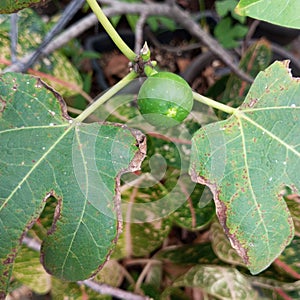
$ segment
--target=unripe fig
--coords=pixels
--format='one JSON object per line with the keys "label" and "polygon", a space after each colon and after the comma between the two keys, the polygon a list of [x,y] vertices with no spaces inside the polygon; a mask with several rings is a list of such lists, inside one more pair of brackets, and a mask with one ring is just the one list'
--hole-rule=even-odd
{"label": "unripe fig", "polygon": [[141,87],[138,94],[138,105],[141,113],[147,122],[157,127],[169,127],[174,126],[182,122],[188,115],[192,109],[193,103],[193,96],[192,91],[188,83],[180,76],[170,72],[159,72],[149,77],[148,77]]}

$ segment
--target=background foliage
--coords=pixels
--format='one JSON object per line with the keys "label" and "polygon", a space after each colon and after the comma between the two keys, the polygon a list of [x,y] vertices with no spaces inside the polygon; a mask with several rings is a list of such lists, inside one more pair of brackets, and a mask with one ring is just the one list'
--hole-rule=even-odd
{"label": "background foliage", "polygon": [[[1,154],[0,170],[1,228],[0,245],[1,299],[7,286],[12,296],[24,285],[35,293],[58,299],[69,298],[112,299],[112,295],[125,299],[192,299],[198,297],[209,299],[300,299],[298,255],[299,247],[299,165],[300,89],[299,80],[291,77],[287,62],[272,62],[272,47],[267,40],[259,40],[242,53],[239,65],[244,72],[256,78],[252,86],[235,75],[226,73],[213,81],[209,91],[232,109],[233,115],[228,118],[228,111],[214,110],[195,102],[193,111],[183,124],[163,130],[148,125],[137,110],[135,97],[141,83],[136,80],[104,104],[84,123],[72,119],[67,112],[75,118],[87,104],[78,94],[84,88],[93,94],[93,76],[82,69],[81,62],[73,58],[74,54],[81,53],[81,59],[98,58],[99,54],[82,51],[79,41],[74,41],[67,46],[42,59],[29,71],[42,76],[56,91],[32,76],[15,73],[3,73],[0,80],[0,114]],[[239,42],[248,32],[244,17],[237,16],[235,12],[259,19],[299,29],[298,2],[291,0],[291,10],[278,14],[282,1],[276,6],[260,8],[261,2],[240,0],[234,13],[237,1],[216,1],[216,9],[221,19],[213,31],[215,36],[225,48],[238,48]],[[18,11],[19,24],[18,57],[37,48],[48,32],[51,22],[46,24],[34,10],[21,8],[33,5],[38,1],[7,2],[0,4],[2,14]],[[1,68],[5,69],[11,54],[10,20],[8,15],[0,15],[1,32],[0,51]],[[146,20],[153,32],[165,25],[169,31],[177,28],[175,22],[165,17],[151,17]],[[139,15],[126,14],[128,26],[135,30],[139,25]],[[117,15],[112,20],[115,26],[122,24],[122,17]],[[92,281],[80,282],[93,274],[97,274]],[[37,251],[42,242],[41,265]],[[20,245],[20,238],[25,233],[24,245]],[[70,283],[59,278],[79,282]],[[133,293],[122,294],[125,290]]]}

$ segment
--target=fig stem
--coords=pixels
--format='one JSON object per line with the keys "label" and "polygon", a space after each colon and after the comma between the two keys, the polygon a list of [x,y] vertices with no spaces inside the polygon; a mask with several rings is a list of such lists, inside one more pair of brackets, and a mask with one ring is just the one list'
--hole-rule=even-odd
{"label": "fig stem", "polygon": [[75,120],[77,122],[81,122],[87,118],[89,116],[96,110],[104,103],[112,97],[119,91],[123,88],[130,82],[138,76],[138,74],[134,71],[132,71],[129,73],[121,80],[93,102],[90,106],[85,109]]}
{"label": "fig stem", "polygon": [[211,99],[199,94],[200,93],[193,92],[193,96],[194,100],[207,105],[213,108],[220,110],[229,114],[233,114],[235,113],[237,109],[221,103]]}
{"label": "fig stem", "polygon": [[103,12],[96,0],[87,0],[88,3],[90,7],[93,11],[104,28],[115,44],[124,55],[132,62],[136,60],[137,56],[134,52],[123,40],[112,25],[109,20]]}

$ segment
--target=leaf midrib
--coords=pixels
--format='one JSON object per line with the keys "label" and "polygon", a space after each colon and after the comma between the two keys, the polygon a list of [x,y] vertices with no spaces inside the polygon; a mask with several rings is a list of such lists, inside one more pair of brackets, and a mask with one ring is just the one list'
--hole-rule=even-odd
{"label": "leaf midrib", "polygon": [[[253,229],[252,235],[255,233],[256,229],[259,225],[259,224],[263,224],[264,230],[267,236],[267,240],[269,240],[268,231],[265,224],[261,211],[260,207],[259,209],[259,204],[257,200],[257,198],[254,192],[252,184],[250,177],[248,162],[247,158],[246,147],[245,135],[243,130],[243,126],[241,121],[242,120],[237,117],[240,124],[240,128],[242,140],[243,150],[244,158],[244,162],[248,178],[247,180],[248,182],[249,188],[251,192],[252,198],[257,209],[259,215],[260,223],[259,222],[254,230]],[[269,261],[270,253],[270,249],[268,246],[268,259]]]}
{"label": "leaf midrib", "polygon": [[[69,256],[72,251],[71,250],[76,236],[79,229],[81,223],[83,223],[83,216],[85,212],[87,203],[87,198],[85,194],[84,201],[84,205],[81,213],[80,218],[77,225],[75,230],[73,232],[71,241],[70,241],[68,249],[66,253],[65,258],[62,264],[62,273],[64,273],[65,265]],[[80,144],[79,141],[80,139],[77,132],[75,132],[75,134],[78,144]],[[84,159],[84,154],[81,147],[80,146],[80,151],[82,159]],[[88,181],[88,176],[86,176],[86,181]],[[86,186],[88,186],[88,182],[86,182]],[[85,168],[87,174],[88,173],[86,169]],[[84,167],[86,166],[84,163]]]}
{"label": "leaf midrib", "polygon": [[291,146],[275,135],[273,133],[262,126],[260,125],[252,119],[245,115],[246,114],[242,111],[236,110],[234,114],[237,118],[238,120],[243,119],[247,121],[252,124],[258,128],[263,132],[268,135],[279,143],[285,147],[290,151],[300,158],[300,152],[299,152]]}

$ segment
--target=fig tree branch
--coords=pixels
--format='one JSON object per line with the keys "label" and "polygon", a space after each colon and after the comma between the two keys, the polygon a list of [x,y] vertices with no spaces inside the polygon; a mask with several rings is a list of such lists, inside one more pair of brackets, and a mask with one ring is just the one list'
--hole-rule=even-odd
{"label": "fig tree branch", "polygon": [[[251,82],[254,80],[245,73],[239,69],[238,65],[234,63],[232,56],[209,34],[202,29],[192,18],[190,14],[176,5],[170,5],[162,3],[151,3],[147,4],[135,3],[134,4],[116,1],[101,1],[99,2],[111,5],[103,8],[103,11],[108,18],[115,15],[134,14],[146,14],[149,16],[163,16],[171,18],[188,31],[206,46],[213,53],[229,67],[232,71],[234,73],[247,82]],[[91,14],[82,19],[67,29],[56,38],[46,47],[42,51],[42,55],[48,55],[65,44],[73,38],[77,37],[86,30],[98,23],[97,17],[93,14]],[[17,72],[21,70],[18,62],[17,64],[12,65],[4,71],[13,71]],[[33,54],[31,53],[22,58],[19,62],[26,63]]]}

